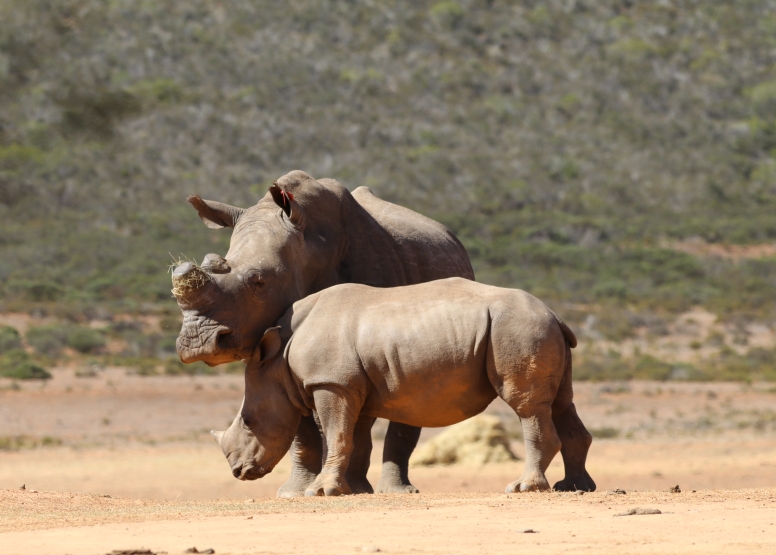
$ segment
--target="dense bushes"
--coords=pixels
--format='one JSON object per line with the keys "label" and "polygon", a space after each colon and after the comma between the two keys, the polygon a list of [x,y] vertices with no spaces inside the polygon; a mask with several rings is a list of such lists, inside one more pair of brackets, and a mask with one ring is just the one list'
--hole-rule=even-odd
{"label": "dense bushes", "polygon": [[57,324],[30,328],[26,335],[27,342],[39,353],[51,357],[59,355],[64,347],[69,347],[81,353],[91,353],[99,351],[105,344],[105,338],[101,331],[82,326],[67,324]]}

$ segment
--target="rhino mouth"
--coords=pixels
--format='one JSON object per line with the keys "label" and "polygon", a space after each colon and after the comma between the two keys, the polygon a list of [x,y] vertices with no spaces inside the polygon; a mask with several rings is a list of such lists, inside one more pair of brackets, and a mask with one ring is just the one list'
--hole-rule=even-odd
{"label": "rhino mouth", "polygon": [[250,481],[259,479],[270,473],[274,468],[266,468],[262,466],[257,467],[249,463],[245,464],[237,465],[232,469],[234,477],[242,481]]}
{"label": "rhino mouth", "polygon": [[234,334],[230,328],[216,323],[205,318],[195,316],[185,319],[179,336],[176,341],[176,347],[182,362],[187,363],[202,361],[211,366],[242,359],[241,353]]}

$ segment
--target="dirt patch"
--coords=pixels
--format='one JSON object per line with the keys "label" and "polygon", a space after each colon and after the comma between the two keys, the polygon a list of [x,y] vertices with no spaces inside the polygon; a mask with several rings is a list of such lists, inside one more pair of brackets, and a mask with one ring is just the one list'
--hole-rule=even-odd
{"label": "dirt patch", "polygon": [[[584,422],[595,431],[614,430],[607,440],[595,439],[587,465],[600,490],[590,494],[554,493],[506,495],[499,492],[522,473],[522,461],[476,466],[413,467],[410,474],[421,495],[379,495],[324,499],[275,499],[274,494],[287,477],[291,467],[287,457],[264,479],[247,483],[233,479],[223,454],[206,431],[228,424],[239,407],[243,378],[238,375],[183,377],[139,377],[111,368],[89,378],[77,378],[74,369],[55,369],[55,378],[46,384],[25,384],[0,391],[0,437],[22,436],[33,440],[7,443],[17,447],[0,452],[0,543],[7,553],[104,555],[115,550],[143,550],[181,554],[193,546],[218,553],[324,553],[372,552],[399,553],[556,553],[575,550],[593,553],[775,553],[776,489],[760,489],[776,483],[776,450],[773,403],[776,398],[769,384],[662,384],[651,382],[575,384],[577,407]],[[380,470],[383,423],[376,427],[369,480],[376,484]],[[516,417],[510,408],[498,400],[486,410],[513,429]],[[659,509],[662,513],[638,518],[613,518],[635,507]],[[551,483],[563,477],[562,460],[557,456],[546,473]],[[518,456],[525,457],[522,442],[513,440],[509,446]],[[442,430],[425,429],[421,441],[429,441]],[[678,483],[682,492],[668,493]]]}
{"label": "dirt patch", "polygon": [[[16,553],[108,553],[114,550],[146,549],[171,554],[183,553],[193,545],[211,547],[217,554],[268,553],[296,554],[366,552],[407,553],[558,553],[567,551],[597,553],[773,553],[776,546],[772,523],[776,514],[776,489],[719,492],[703,491],[680,495],[656,492],[630,492],[626,495],[609,495],[605,492],[580,495],[570,493],[369,495],[330,499],[314,498],[287,500],[269,499],[248,503],[221,501],[195,502],[155,502],[47,493],[0,492],[3,531],[0,535],[5,551]],[[635,504],[659,510],[663,513],[641,518],[613,518]],[[59,514],[57,528],[34,530],[31,524]]]}

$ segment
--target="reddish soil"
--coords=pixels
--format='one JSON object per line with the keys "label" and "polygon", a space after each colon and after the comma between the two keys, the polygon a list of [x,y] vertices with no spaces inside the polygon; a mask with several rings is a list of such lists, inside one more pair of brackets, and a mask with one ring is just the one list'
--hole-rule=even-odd
{"label": "reddish soil", "polygon": [[[772,523],[776,521],[776,438],[773,423],[774,394],[768,385],[710,384],[576,384],[579,412],[590,428],[616,438],[595,440],[587,466],[600,487],[597,493],[581,495],[556,493],[505,495],[499,492],[521,473],[522,462],[476,467],[455,466],[410,469],[413,481],[424,493],[412,496],[358,496],[336,499],[277,500],[272,496],[289,472],[287,459],[265,479],[245,483],[232,478],[222,454],[206,431],[225,427],[239,407],[242,377],[229,375],[197,378],[132,376],[111,368],[92,378],[76,378],[73,369],[59,369],[47,385],[0,383],[0,438],[17,438],[21,449],[0,451],[0,544],[7,553],[44,554],[104,554],[116,549],[145,549],[177,555],[194,546],[219,553],[339,553],[355,551],[397,553],[558,553],[567,551],[641,553],[776,553]],[[371,481],[378,480],[384,422],[376,425]],[[502,417],[509,430],[516,430],[514,417],[496,402],[488,410]],[[662,514],[615,517],[633,508],[658,509]],[[562,466],[557,457],[547,473],[551,481],[561,478]],[[522,457],[521,443],[515,438],[513,449]],[[667,493],[670,487],[679,484],[682,493]],[[44,439],[52,446],[30,448]],[[628,491],[625,495],[606,493],[618,488]],[[424,439],[439,431],[425,430]]]}

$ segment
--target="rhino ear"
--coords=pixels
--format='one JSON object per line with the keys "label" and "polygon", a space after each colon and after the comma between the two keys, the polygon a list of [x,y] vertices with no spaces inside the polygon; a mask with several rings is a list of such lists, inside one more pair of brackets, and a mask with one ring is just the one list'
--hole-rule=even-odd
{"label": "rhino ear", "polygon": [[224,431],[217,431],[211,430],[210,432],[214,437],[216,441],[219,445],[221,445],[223,437],[225,433]]}
{"label": "rhino ear", "polygon": [[275,357],[280,350],[282,343],[280,335],[280,327],[276,326],[266,330],[260,342],[260,362],[265,362]]}
{"label": "rhino ear", "polygon": [[217,229],[228,227],[233,228],[236,224],[240,217],[245,211],[245,209],[240,208],[214,201],[204,200],[196,195],[191,195],[186,200],[196,209],[199,216],[208,228]]}
{"label": "rhino ear", "polygon": [[276,204],[281,207],[291,223],[294,227],[301,231],[304,229],[305,218],[303,209],[295,200],[293,194],[281,189],[275,181],[269,190]]}

